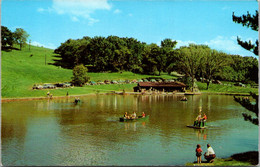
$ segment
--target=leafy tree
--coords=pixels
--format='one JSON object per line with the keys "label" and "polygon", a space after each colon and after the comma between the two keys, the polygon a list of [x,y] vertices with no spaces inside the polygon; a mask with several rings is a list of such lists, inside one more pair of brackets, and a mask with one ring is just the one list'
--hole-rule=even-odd
{"label": "leafy tree", "polygon": [[171,63],[173,63],[172,58],[173,58],[172,56],[174,52],[173,53],[175,46],[176,48],[177,42],[178,41],[174,41],[168,38],[167,38],[162,41],[161,42],[161,56],[159,56],[157,60],[160,61],[158,69],[162,70],[158,72],[164,71],[168,71],[170,74],[169,68],[168,68]]}
{"label": "leafy tree", "polygon": [[227,65],[226,56],[227,55],[222,52],[219,52],[215,50],[210,50],[210,48],[207,48],[207,50],[204,50],[207,52],[203,58],[201,64],[202,64],[201,67],[203,68],[201,68],[203,75],[207,80],[207,90],[209,87],[209,85],[212,80],[213,79],[215,78],[222,68],[226,65]]}
{"label": "leafy tree", "polygon": [[150,74],[154,74],[157,70],[157,64],[158,62],[156,61],[156,57],[159,53],[160,55],[160,50],[159,46],[153,43],[152,44],[146,45],[145,46],[143,53],[143,62],[142,60],[143,65],[142,67],[145,73]]}
{"label": "leafy tree", "polygon": [[127,63],[125,65],[125,69],[128,70],[133,71],[131,72],[141,73],[143,72],[142,63],[143,58],[142,54],[145,46],[145,43],[142,43],[133,38],[123,38],[126,43],[127,47],[129,50],[131,54],[125,59],[127,59]]}
{"label": "leafy tree", "polygon": [[27,32],[21,28],[16,28],[16,29],[13,36],[14,36],[14,39],[16,43],[20,46],[20,51],[26,44],[27,38],[29,37],[29,33],[28,35]]}
{"label": "leafy tree", "polygon": [[74,85],[78,86],[82,86],[90,79],[87,75],[88,69],[82,64],[78,65],[76,65],[73,69],[73,74],[72,81]]}
{"label": "leafy tree", "polygon": [[[252,30],[257,31],[258,31],[258,12],[257,9],[254,15],[251,15],[248,11],[247,15],[238,16],[240,17],[234,15],[234,11],[232,17],[233,18],[233,22],[240,24],[249,28],[249,26]],[[251,40],[247,41],[242,41],[238,36],[237,38],[238,44],[243,47],[243,48],[252,52],[256,55],[258,55],[258,39],[253,45]]]}
{"label": "leafy tree", "polygon": [[1,26],[1,41],[2,47],[7,47],[7,45],[12,46],[13,46],[14,41],[13,37],[13,33],[6,27],[5,26]]}
{"label": "leafy tree", "polygon": [[180,47],[176,52],[178,56],[177,61],[178,61],[177,65],[178,69],[179,72],[188,76],[191,77],[192,86],[192,90],[191,88],[192,92],[194,88],[195,76],[199,71],[201,67],[201,62],[202,58],[208,53],[204,50],[209,47],[205,45],[200,45],[190,44],[187,48],[187,46]]}

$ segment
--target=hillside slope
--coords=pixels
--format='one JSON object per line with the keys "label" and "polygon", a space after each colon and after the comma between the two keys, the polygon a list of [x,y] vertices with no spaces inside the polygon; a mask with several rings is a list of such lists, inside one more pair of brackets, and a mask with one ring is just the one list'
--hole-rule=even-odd
{"label": "hillside slope", "polygon": [[[3,51],[1,53],[1,72],[2,88],[1,93],[2,91],[2,97],[16,97],[37,96],[44,95],[42,91],[33,91],[32,86],[36,83],[44,83],[59,82],[70,81],[72,76],[72,71],[70,70],[59,68],[56,66],[50,65],[47,63],[53,63],[53,54],[54,56],[53,50],[35,46],[31,46],[31,49],[25,48],[21,51],[17,50],[13,50],[9,52]],[[45,54],[46,56],[46,66],[45,63]]]}

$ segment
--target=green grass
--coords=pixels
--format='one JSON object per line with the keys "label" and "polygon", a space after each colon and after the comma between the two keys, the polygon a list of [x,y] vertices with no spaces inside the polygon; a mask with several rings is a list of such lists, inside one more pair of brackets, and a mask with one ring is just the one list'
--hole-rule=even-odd
{"label": "green grass", "polygon": [[248,152],[247,152],[235,154],[228,158],[215,158],[213,163],[203,163],[199,164],[195,163],[186,163],[186,166],[248,166],[257,165],[258,163],[258,155],[259,155],[258,151],[250,151]]}
{"label": "green grass", "polygon": [[230,158],[224,159],[216,158],[214,162],[212,163],[203,163],[199,164],[195,163],[186,163],[186,166],[251,166],[253,165],[249,162],[245,162],[234,160]]}
{"label": "green grass", "polygon": [[199,89],[201,92],[214,93],[233,93],[248,94],[250,92],[257,93],[258,95],[258,90],[257,88],[243,87],[236,86],[232,85],[232,86],[223,85],[215,84],[210,84],[209,87],[208,91],[206,88],[207,88],[207,84],[206,83],[196,82],[196,85],[197,83]]}
{"label": "green grass", "polygon": [[[3,51],[1,53],[1,63],[2,88],[1,90],[3,98],[31,97],[45,97],[48,90],[32,90],[33,85],[36,84],[50,83],[67,82],[71,81],[72,74],[72,70],[60,68],[48,63],[54,63],[53,59],[56,59],[52,49],[48,49],[41,47],[31,46],[30,52],[27,45],[27,47],[22,49],[22,51],[17,50],[13,50],[9,52]],[[86,94],[90,93],[114,91],[121,91],[124,89],[127,91],[133,91],[133,87],[137,84],[123,84],[121,85],[103,85],[89,86],[60,89],[51,90],[51,93],[55,96],[64,96],[68,91],[70,95]],[[124,72],[120,73],[88,73],[91,81],[106,80],[120,80],[118,79],[127,80],[140,79],[142,78],[151,77],[151,75],[145,75],[135,74],[131,72]],[[176,78],[176,76],[171,76],[163,73],[160,77],[167,79],[172,78]],[[45,55],[46,57],[46,65],[45,62]]]}
{"label": "green grass", "polygon": [[[53,59],[56,59],[52,49],[48,49],[41,47],[31,46],[30,52],[27,45],[27,47],[22,49],[22,51],[17,50],[13,50],[9,52],[3,51],[1,53],[1,66],[2,86],[1,90],[3,98],[32,97],[45,97],[48,90],[31,90],[34,84],[52,83],[65,82],[70,82],[72,75],[72,70],[60,68],[48,63],[54,63]],[[122,91],[123,89],[126,91],[133,91],[133,87],[137,84],[120,84],[118,85],[100,85],[79,87],[60,89],[51,90],[51,93],[55,96],[63,96],[67,94],[67,91],[71,95],[78,95],[101,92],[100,93],[112,91]],[[113,73],[94,73],[88,72],[91,81],[118,80],[127,80],[140,79],[149,77],[153,77],[151,75],[147,75],[135,74],[131,72]],[[210,92],[214,93],[218,92],[229,93],[239,93],[258,92],[258,89],[254,88],[231,87],[220,85],[210,84],[210,89],[206,91],[206,83],[196,82],[201,92]],[[177,78],[180,75],[175,72],[170,75],[163,73],[160,77],[167,79]],[[45,56],[46,58],[46,65],[45,62]]]}

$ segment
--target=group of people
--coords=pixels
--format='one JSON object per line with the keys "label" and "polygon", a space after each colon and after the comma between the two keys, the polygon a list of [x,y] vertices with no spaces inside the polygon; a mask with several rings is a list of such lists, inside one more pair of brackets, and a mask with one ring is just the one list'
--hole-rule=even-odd
{"label": "group of people", "polygon": [[194,125],[192,126],[204,127],[206,124],[207,117],[205,113],[204,113],[202,118],[201,113],[201,108],[198,116],[197,116],[194,122]]}
{"label": "group of people", "polygon": [[[210,144],[207,144],[207,152],[204,153],[204,157],[207,161],[207,163],[211,163],[215,160],[214,159],[216,156],[214,151]],[[197,159],[197,163],[201,163],[201,158],[203,150],[202,151],[201,146],[202,145],[198,144],[197,145],[196,151],[195,149]]]}
{"label": "group of people", "polygon": [[[136,111],[135,113],[134,111],[132,115],[128,115],[128,114],[129,113],[125,112],[124,117],[126,119],[136,119],[137,118]],[[143,112],[142,111],[142,116],[140,117],[145,117],[145,113]]]}
{"label": "group of people", "polygon": [[181,101],[187,101],[188,100],[184,95],[181,99]]}

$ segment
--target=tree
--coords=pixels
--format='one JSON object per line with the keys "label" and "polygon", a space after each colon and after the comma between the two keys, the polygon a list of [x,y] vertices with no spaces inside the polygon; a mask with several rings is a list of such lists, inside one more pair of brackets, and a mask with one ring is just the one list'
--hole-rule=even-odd
{"label": "tree", "polygon": [[205,49],[209,47],[205,45],[200,45],[190,44],[187,48],[187,46],[180,47],[180,49],[178,49],[176,53],[178,56],[177,60],[178,62],[177,66],[179,72],[191,77],[192,86],[192,90],[191,88],[192,92],[194,88],[195,76],[197,74],[201,67],[201,62],[202,58],[206,55],[206,53]]}
{"label": "tree", "polygon": [[20,49],[26,45],[27,38],[29,37],[29,33],[28,35],[27,32],[21,28],[16,28],[15,32],[14,33],[14,39],[17,44],[20,45]]}
{"label": "tree", "polygon": [[82,64],[78,65],[76,65],[73,69],[73,74],[72,81],[74,85],[78,86],[82,86],[90,79],[87,75],[88,69]]}
{"label": "tree", "polygon": [[156,61],[156,57],[159,53],[160,55],[160,50],[159,46],[156,45],[158,44],[153,43],[152,44],[146,45],[145,46],[143,52],[143,58],[142,62],[143,64],[142,66],[144,73],[151,74],[155,74],[155,73],[157,70],[157,64],[158,62]]}
{"label": "tree", "polygon": [[251,112],[253,112],[255,115],[255,117],[251,117],[253,116],[247,113],[242,113],[243,116],[245,121],[249,121],[254,124],[257,125],[259,124],[258,115],[259,110],[258,107],[258,95],[257,95],[254,93],[250,92],[250,96],[255,100],[255,104],[252,104],[248,98],[243,98],[235,97],[234,95],[234,100],[240,104],[242,106]]}
{"label": "tree", "polygon": [[[250,114],[244,113],[242,114],[245,120],[257,125],[259,124],[258,115],[258,95],[255,94],[250,92],[250,96],[254,99],[255,99],[255,104],[252,104],[248,98],[241,98],[243,99],[234,96],[234,100],[240,104],[242,106],[248,110],[256,115],[256,116],[254,119]],[[242,17],[238,17],[234,15],[234,11],[233,14],[233,21],[237,23],[241,24],[244,26],[250,27],[252,30],[257,31],[258,31],[258,12],[257,10],[255,15],[251,15],[248,11],[247,15],[243,15]],[[247,42],[244,42],[240,40],[240,38],[237,39],[239,45],[248,50],[252,52],[256,55],[258,55],[258,40],[256,40],[255,44],[251,44],[253,43],[251,41]]]}
{"label": "tree", "polygon": [[[168,38],[167,38],[162,41],[161,42],[161,54],[163,54],[159,57],[162,59],[160,63],[162,68],[162,70],[167,71],[168,71],[170,73],[171,71],[170,72],[169,71],[170,69],[170,64],[174,63],[173,58],[174,48],[176,47],[177,43],[177,41],[174,41]],[[160,61],[160,59],[158,60]]]}
{"label": "tree", "polygon": [[7,27],[3,26],[1,26],[1,41],[2,47],[7,47],[8,45],[12,47],[14,42],[13,35],[13,34]]}
{"label": "tree", "polygon": [[[257,31],[258,31],[258,12],[257,9],[255,15],[251,15],[248,11],[247,15],[243,15],[239,17],[234,15],[234,11],[232,17],[233,18],[233,22],[240,24],[249,28],[249,26],[252,30]],[[237,38],[238,44],[244,48],[245,49],[252,52],[256,55],[258,55],[258,39],[253,45],[251,40],[247,41],[242,41],[238,36]]]}
{"label": "tree", "polygon": [[210,50],[208,47],[207,52],[202,60],[201,65],[202,66],[201,70],[203,74],[207,80],[207,90],[209,87],[209,85],[213,78],[217,76],[217,75],[220,71],[227,63],[226,58],[226,54],[222,53],[224,52],[219,52],[215,50]]}

